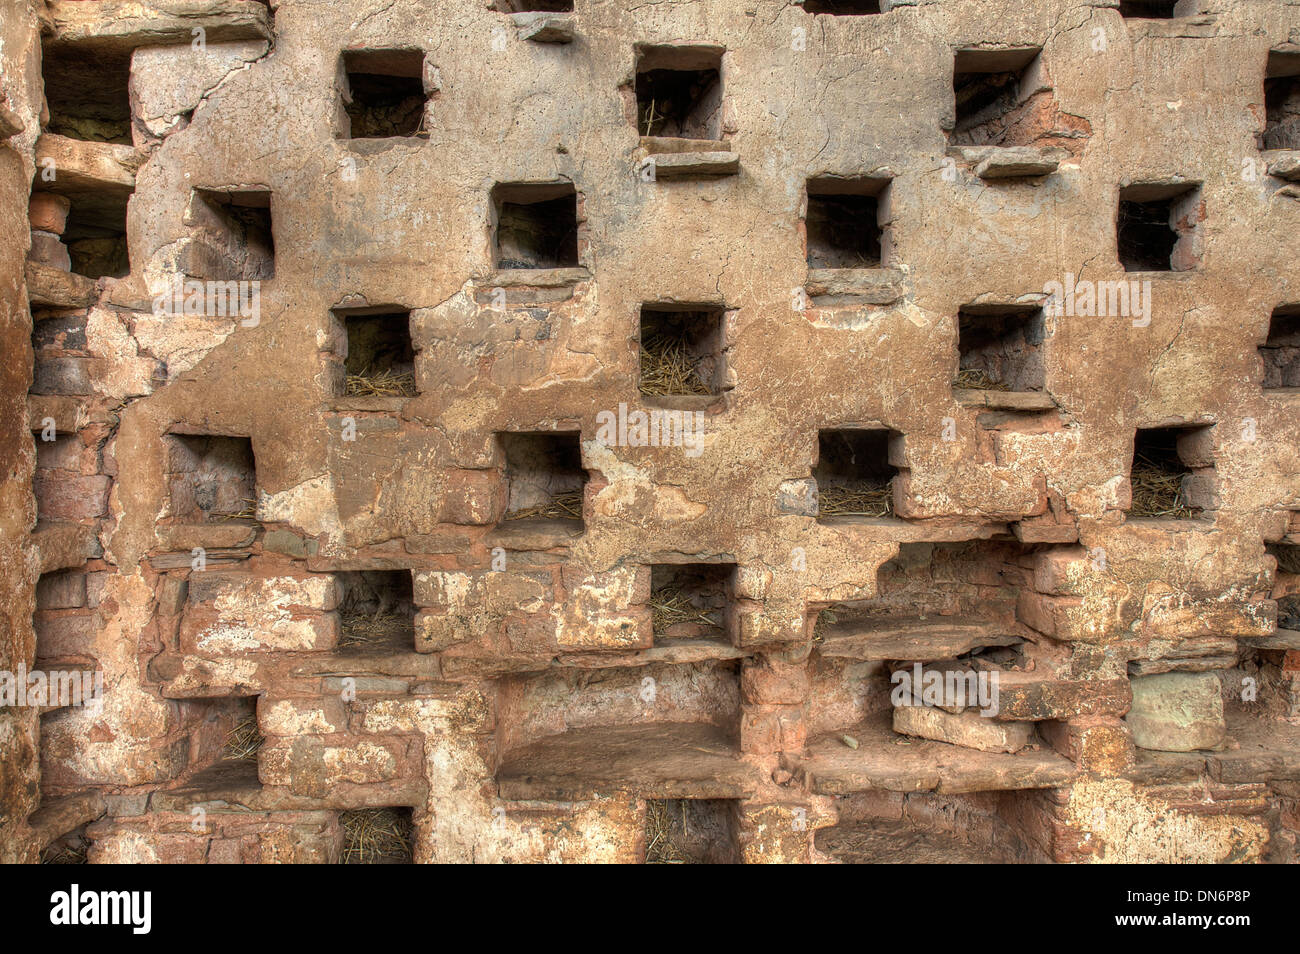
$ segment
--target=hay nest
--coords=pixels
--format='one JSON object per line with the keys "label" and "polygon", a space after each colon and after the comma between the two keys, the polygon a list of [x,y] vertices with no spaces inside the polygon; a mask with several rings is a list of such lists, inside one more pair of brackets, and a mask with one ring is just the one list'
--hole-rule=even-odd
{"label": "hay nest", "polygon": [[392,809],[380,808],[343,811],[339,818],[344,838],[341,860],[342,864],[365,864],[408,863],[412,856],[411,821],[407,815]]}
{"label": "hay nest", "polygon": [[965,368],[959,370],[953,384],[953,388],[978,390],[1001,391],[1005,392],[1011,390],[1008,386],[982,369],[974,368]]}
{"label": "hay nest", "polygon": [[877,485],[849,487],[835,486],[818,488],[819,516],[852,516],[885,517],[893,514],[893,500],[892,487],[888,480]]}
{"label": "hay nest", "polygon": [[827,609],[818,613],[814,626],[812,641],[815,643],[821,643],[824,639],[826,628],[830,625],[838,622],[838,616],[834,611]]}
{"label": "hay nest", "polygon": [[256,718],[251,716],[241,721],[228,734],[225,741],[224,754],[225,758],[233,760],[247,760],[256,758],[257,754],[263,743],[264,739],[260,732]]}
{"label": "hay nest", "polygon": [[688,597],[680,590],[672,585],[653,591],[649,603],[652,613],[652,629],[655,634],[665,633],[671,626],[682,623],[699,623],[715,627],[719,625],[717,618],[693,605]]}
{"label": "hay nest", "polygon": [[696,362],[691,356],[686,334],[673,335],[658,333],[646,337],[642,343],[640,355],[640,392],[649,395],[707,395],[711,393],[699,376]]}
{"label": "hay nest", "polygon": [[346,396],[412,397],[416,395],[414,372],[395,372],[390,369],[374,372],[367,369],[359,374],[347,374],[345,390]]}
{"label": "hay nest", "polygon": [[400,643],[404,638],[414,639],[413,620],[408,616],[397,613],[382,614],[358,613],[342,613],[341,618],[341,634],[338,643],[338,648],[344,648],[374,644]]}
{"label": "hay nest", "polygon": [[687,823],[684,801],[673,802],[652,800],[647,802],[645,834],[646,834],[646,849],[645,864],[691,864],[697,861],[678,842],[676,836],[677,828],[671,806],[676,804],[681,814],[680,828],[684,830]]}
{"label": "hay nest", "polygon": [[1189,506],[1182,490],[1184,473],[1173,472],[1148,458],[1140,457],[1135,460],[1131,474],[1132,500],[1130,514],[1134,516],[1157,517],[1183,517],[1194,516],[1202,512],[1202,508]]}
{"label": "hay nest", "polygon": [[238,511],[212,511],[210,516],[217,521],[226,521],[240,519],[256,519],[256,500],[249,498],[242,498],[242,502],[246,505]]}
{"label": "hay nest", "polygon": [[582,519],[582,492],[574,491],[555,495],[549,503],[543,506],[533,507],[508,512],[504,515],[503,520],[515,520],[539,517],[557,519]]}
{"label": "hay nest", "polygon": [[60,839],[46,847],[42,853],[41,858],[41,864],[87,864],[89,842],[82,837],[69,837]]}

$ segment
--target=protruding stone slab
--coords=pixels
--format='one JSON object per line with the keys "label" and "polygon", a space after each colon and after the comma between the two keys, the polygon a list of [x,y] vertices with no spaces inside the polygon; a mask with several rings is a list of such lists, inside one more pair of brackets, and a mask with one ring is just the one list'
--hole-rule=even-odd
{"label": "protruding stone slab", "polygon": [[29,301],[33,305],[60,308],[72,308],[87,307],[94,303],[97,293],[96,282],[92,279],[39,262],[28,260],[25,265],[24,274]]}
{"label": "protruding stone slab", "polygon": [[[903,792],[935,791],[945,793],[1031,789],[1060,787],[1074,780],[1079,773],[1073,763],[1045,747],[1013,754],[981,751],[935,741],[902,739],[892,731],[889,712],[881,712],[867,721],[809,742],[807,759],[791,761],[790,768],[803,776],[814,794],[845,795],[874,789]],[[860,742],[854,750],[840,740],[844,733]]]}
{"label": "protruding stone slab", "polygon": [[906,293],[905,276],[901,269],[883,267],[855,269],[821,268],[809,269],[806,290],[815,305],[828,305],[850,302],[862,304],[889,305],[902,300]]}
{"label": "protruding stone slab", "polygon": [[26,127],[21,117],[16,113],[4,102],[0,100],[0,139],[7,139],[23,131]]}
{"label": "protruding stone slab", "polygon": [[737,154],[732,152],[683,152],[656,154],[649,156],[647,160],[653,164],[655,181],[732,175],[739,171],[739,159]]}
{"label": "protruding stone slab", "polygon": [[1055,410],[1057,406],[1051,395],[1042,391],[1007,391],[955,388],[953,393],[955,401],[965,406],[976,406],[1010,411],[1035,412]]}
{"label": "protruding stone slab", "polygon": [[617,792],[631,792],[651,798],[735,798],[744,796],[754,788],[753,770],[738,757],[734,747],[719,728],[704,724],[662,723],[573,730],[549,737],[506,754],[497,776],[501,798],[513,799],[570,800]]}
{"label": "protruding stone slab", "polygon": [[564,44],[571,43],[575,38],[576,32],[573,14],[538,11],[512,14],[512,21],[518,29],[519,39],[543,43],[555,43]]}
{"label": "protruding stone slab", "polygon": [[927,661],[953,659],[976,648],[1015,645],[1022,640],[1007,631],[1007,626],[961,617],[942,617],[926,620],[845,620],[825,627],[819,651],[822,656],[866,660]]}
{"label": "protruding stone slab", "polygon": [[50,192],[64,193],[107,190],[130,192],[135,188],[135,172],[142,158],[133,147],[120,144],[81,141],[58,135],[46,133],[37,140],[35,150],[36,165],[42,170],[52,163],[54,175],[50,181],[42,180],[41,185]]}
{"label": "protruding stone slab", "polygon": [[126,52],[142,46],[191,44],[195,28],[203,29],[206,43],[251,39],[271,40],[272,36],[271,13],[266,5],[246,0],[101,0],[92,3],[80,0],[51,0],[47,7],[55,29],[51,43],[74,45],[98,51]]}
{"label": "protruding stone slab", "polygon": [[1172,672],[1132,678],[1133,701],[1132,707],[1125,720],[1132,731],[1134,742],[1140,748],[1159,751],[1182,752],[1220,749],[1226,740],[1226,725],[1219,677],[1209,673]]}
{"label": "protruding stone slab", "polygon": [[1267,165],[1267,170],[1269,175],[1290,181],[1300,181],[1300,150],[1283,150],[1271,153]]}
{"label": "protruding stone slab", "polygon": [[897,733],[939,741],[988,752],[1015,753],[1025,748],[1033,737],[1033,724],[1020,722],[994,722],[973,708],[954,714],[938,708],[923,706],[899,706],[893,709],[893,728]]}
{"label": "protruding stone slab", "polygon": [[975,166],[975,173],[978,177],[988,180],[1029,177],[1046,175],[1056,171],[1059,166],[1059,158],[1041,149],[1033,147],[1000,147],[993,150]]}

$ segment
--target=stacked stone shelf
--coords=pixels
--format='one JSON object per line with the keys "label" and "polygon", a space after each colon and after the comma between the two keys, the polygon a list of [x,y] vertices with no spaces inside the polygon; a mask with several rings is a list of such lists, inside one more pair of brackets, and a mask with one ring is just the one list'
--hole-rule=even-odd
{"label": "stacked stone shelf", "polygon": [[[791,762],[814,794],[843,795],[872,790],[904,792],[935,791],[949,793],[1049,788],[1067,784],[1079,774],[1076,765],[1045,747],[1016,754],[990,753],[949,744],[899,736],[891,729],[889,712],[883,712],[847,729],[834,731],[809,741],[806,758]],[[845,735],[858,741],[856,750],[842,740]]]}
{"label": "stacked stone shelf", "polygon": [[741,798],[755,788],[755,769],[741,760],[736,745],[724,730],[704,723],[651,723],[578,729],[542,739],[506,753],[496,776],[502,799],[572,800],[617,792],[633,792],[649,798]]}
{"label": "stacked stone shelf", "polygon": [[886,618],[843,621],[826,625],[818,651],[822,656],[862,660],[911,660],[924,661],[952,659],[979,648],[1013,646],[1022,642],[1022,637],[1012,632],[1016,627],[965,617],[939,617],[926,619],[904,619]]}

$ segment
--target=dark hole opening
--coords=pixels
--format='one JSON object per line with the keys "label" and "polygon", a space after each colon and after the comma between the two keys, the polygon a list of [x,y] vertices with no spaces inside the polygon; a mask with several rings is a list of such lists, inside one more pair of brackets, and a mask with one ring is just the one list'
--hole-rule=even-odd
{"label": "dark hole opening", "polygon": [[499,435],[505,458],[505,475],[509,486],[505,520],[535,519],[539,518],[582,522],[583,490],[588,476],[581,462],[580,435],[576,432],[516,432]]}
{"label": "dark hole opening", "polygon": [[896,433],[886,429],[838,429],[820,431],[818,463],[813,471],[818,493],[819,517],[838,516],[886,517],[893,514],[892,482],[899,469],[889,463],[889,446]]}
{"label": "dark hole opening", "polygon": [[1179,238],[1172,225],[1173,199],[1134,201],[1121,198],[1118,222],[1118,244],[1120,261],[1126,271],[1172,271],[1171,258]]}
{"label": "dark hole opening", "polygon": [[420,51],[394,50],[345,51],[344,60],[348,89],[344,104],[349,120],[349,139],[404,137],[416,136],[424,130],[426,96],[422,79],[424,54]]}
{"label": "dark hole opening", "polygon": [[347,354],[344,364],[346,396],[415,396],[415,355],[410,332],[410,313],[406,310],[384,310],[375,312],[354,313],[344,312],[339,315],[343,322],[347,343]]}
{"label": "dark hole opening", "polygon": [[578,266],[577,197],[572,187],[539,186],[498,187],[496,199],[497,216],[496,239],[497,267],[503,269],[569,268]]}
{"label": "dark hole opening", "polygon": [[46,45],[42,68],[49,114],[48,132],[84,141],[131,144],[131,118],[129,94],[130,54],[86,49],[78,47]]}
{"label": "dark hole opening", "polygon": [[720,136],[721,79],[718,67],[699,69],[652,68],[638,69],[635,87],[639,133],[644,136],[715,140]]}
{"label": "dark hole opening", "polygon": [[1276,308],[1271,317],[1266,343],[1258,348],[1264,369],[1263,387],[1267,389],[1300,387],[1300,304]]}

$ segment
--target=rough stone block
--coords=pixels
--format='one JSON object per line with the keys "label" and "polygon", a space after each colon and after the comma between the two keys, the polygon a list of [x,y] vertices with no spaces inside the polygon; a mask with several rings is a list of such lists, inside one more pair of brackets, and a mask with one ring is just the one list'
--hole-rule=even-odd
{"label": "rough stone block", "polygon": [[1176,672],[1133,678],[1133,706],[1125,719],[1137,747],[1162,751],[1182,752],[1218,749],[1225,743],[1227,732],[1219,677],[1209,673],[1187,673]]}

